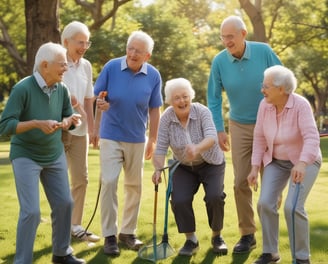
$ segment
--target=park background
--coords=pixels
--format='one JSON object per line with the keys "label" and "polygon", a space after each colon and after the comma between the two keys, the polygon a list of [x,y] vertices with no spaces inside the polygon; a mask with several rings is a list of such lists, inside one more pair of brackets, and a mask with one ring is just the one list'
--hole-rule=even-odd
{"label": "park background", "polygon": [[[229,15],[238,15],[244,19],[249,33],[247,39],[269,43],[285,66],[294,71],[299,83],[297,92],[305,96],[310,102],[320,130],[327,130],[328,122],[327,110],[328,102],[328,0],[169,0],[23,0],[18,1],[8,0],[0,0],[0,115],[13,85],[19,80],[32,72],[35,54],[40,45],[47,41],[60,42],[60,33],[64,26],[73,20],[79,20],[90,27],[92,44],[85,56],[92,63],[94,80],[96,79],[103,66],[108,60],[125,54],[126,39],[133,30],[140,29],[150,34],[156,43],[150,62],[161,72],[163,83],[172,78],[183,77],[190,80],[196,92],[196,101],[206,104],[206,88],[211,62],[214,57],[223,47],[219,37],[220,22]],[[230,107],[225,99],[224,106],[226,110]]]}
{"label": "park background", "polygon": [[[156,42],[150,63],[160,70],[164,83],[171,78],[182,77],[189,79],[196,91],[196,101],[206,104],[206,90],[209,71],[212,59],[223,47],[219,39],[219,29],[221,21],[228,15],[238,15],[244,19],[248,28],[248,40],[268,42],[281,59],[283,64],[295,72],[299,85],[296,91],[306,97],[310,101],[320,132],[327,132],[328,76],[328,0],[215,0],[154,0],[150,1],[124,0],[27,0],[22,1],[2,0],[0,6],[0,114],[4,107],[13,85],[19,80],[32,72],[35,52],[41,44],[48,41],[59,42],[61,29],[72,20],[79,20],[90,27],[92,45],[85,56],[92,63],[94,79],[96,79],[103,66],[109,59],[124,55],[127,36],[134,30],[140,29],[150,34]],[[227,165],[225,185],[227,193],[224,230],[223,235],[230,250],[228,256],[218,257],[211,253],[209,234],[201,189],[195,200],[197,223],[197,232],[200,239],[201,250],[196,256],[189,259],[173,257],[161,263],[251,263],[261,252],[261,240],[260,227],[257,219],[259,231],[257,234],[258,246],[250,255],[232,256],[231,249],[239,238],[233,194],[233,180],[230,153],[227,153]],[[18,208],[18,204],[11,167],[8,158],[9,145],[8,138],[1,138],[6,141],[0,145],[0,263],[12,263],[15,250],[15,238]],[[307,205],[311,226],[312,263],[328,263],[328,222],[327,217],[328,191],[328,143],[326,138],[321,140],[324,154],[324,163],[317,181],[310,195]],[[138,233],[145,242],[151,242],[154,191],[150,179],[152,168],[151,163],[145,162],[144,191]],[[48,204],[41,191],[42,222],[39,227],[35,246],[35,263],[49,263],[51,258],[51,229]],[[119,258],[114,259],[105,257],[102,252],[102,242],[89,249],[86,244],[72,241],[76,254],[92,263],[146,263],[136,257],[136,252],[124,250]],[[98,150],[90,150],[90,179],[84,224],[88,222],[94,208],[98,189],[99,173]],[[283,259],[281,263],[291,263],[286,227],[281,214],[281,233],[280,248]],[[169,219],[169,233],[170,243],[177,251],[184,241],[184,237],[177,232],[171,213]],[[160,241],[163,225],[163,209],[165,197],[165,185],[161,184],[157,230]],[[100,234],[99,211],[97,212],[91,229]],[[229,106],[225,99],[224,107],[227,119]],[[259,190],[254,196],[254,205],[258,199]]]}

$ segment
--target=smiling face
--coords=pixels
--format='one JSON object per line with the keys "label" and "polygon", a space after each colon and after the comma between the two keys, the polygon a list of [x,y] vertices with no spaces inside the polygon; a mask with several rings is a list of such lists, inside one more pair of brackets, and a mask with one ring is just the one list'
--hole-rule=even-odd
{"label": "smiling face", "polygon": [[247,31],[243,29],[237,29],[234,23],[232,22],[227,22],[227,23],[223,25],[221,29],[220,36],[222,42],[227,49],[231,55],[239,59],[243,56],[245,48],[245,40],[247,33]]}
{"label": "smiling face", "polygon": [[45,81],[49,87],[53,85],[58,82],[62,82],[64,72],[67,70],[67,61],[65,56],[61,54],[60,54],[56,56],[55,57],[53,61],[43,61],[41,64],[41,72],[40,72]]}
{"label": "smiling face", "polygon": [[142,66],[143,63],[148,61],[151,55],[147,50],[147,46],[145,42],[138,39],[133,39],[128,45],[126,49],[126,55],[127,53],[126,61],[129,68],[134,72],[138,72]]}
{"label": "smiling face", "polygon": [[191,99],[187,88],[181,87],[182,88],[178,87],[180,88],[176,88],[174,92],[172,93],[172,97],[171,104],[177,116],[180,120],[184,120],[184,119],[188,118],[190,110],[191,103]]}
{"label": "smiling face", "polygon": [[71,38],[67,39],[66,38],[64,42],[65,44],[66,49],[67,47],[67,52],[68,56],[73,62],[77,62],[79,59],[83,57],[89,47],[90,47],[91,43],[89,40],[88,36],[82,33],[77,33]]}
{"label": "smiling face", "polygon": [[272,79],[274,79],[270,76],[266,76],[263,82],[262,89],[263,90],[261,90],[267,103],[273,104],[274,105],[278,105],[282,102],[284,101],[284,97],[286,97],[285,91],[283,87],[277,87],[273,85]]}

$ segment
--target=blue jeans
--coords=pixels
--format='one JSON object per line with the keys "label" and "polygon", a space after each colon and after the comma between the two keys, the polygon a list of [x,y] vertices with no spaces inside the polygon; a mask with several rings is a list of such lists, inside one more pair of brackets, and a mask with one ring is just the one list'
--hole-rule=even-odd
{"label": "blue jeans", "polygon": [[46,166],[42,166],[30,159],[26,158],[17,158],[12,161],[12,165],[14,173],[16,188],[20,207],[16,238],[16,247],[15,264],[25,264],[33,262],[33,247],[36,235],[37,228],[40,222],[39,180],[41,182],[51,209],[52,231],[52,237],[53,255],[64,256],[72,253],[70,243],[71,211],[72,213],[73,203],[70,192],[65,154],[63,153],[58,159],[51,164]]}

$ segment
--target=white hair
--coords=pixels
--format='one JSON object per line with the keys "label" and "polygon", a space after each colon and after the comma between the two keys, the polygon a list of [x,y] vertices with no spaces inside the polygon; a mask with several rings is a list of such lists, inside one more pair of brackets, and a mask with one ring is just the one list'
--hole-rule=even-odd
{"label": "white hair", "polygon": [[264,72],[264,78],[271,77],[272,79],[272,85],[275,87],[284,87],[285,89],[286,94],[290,94],[294,92],[297,86],[297,80],[293,72],[289,69],[283,66],[279,65],[275,65],[266,69]]}
{"label": "white hair", "polygon": [[186,89],[191,100],[194,99],[195,95],[195,92],[191,85],[190,81],[184,78],[176,78],[167,81],[164,89],[165,97],[165,103],[170,104],[171,104],[173,98],[172,97],[173,92],[177,89],[181,88],[185,88]]}
{"label": "white hair", "polygon": [[238,16],[233,15],[224,19],[221,25],[220,29],[222,30],[223,26],[230,23],[234,25],[237,30],[247,30],[246,26],[243,20]]}
{"label": "white hair", "polygon": [[61,42],[64,47],[64,43],[65,39],[68,39],[74,37],[76,34],[81,33],[89,38],[90,36],[90,32],[87,26],[84,24],[78,21],[72,21],[72,22],[68,24],[65,26],[61,35]]}
{"label": "white hair", "polygon": [[140,30],[139,30],[131,33],[127,41],[127,46],[129,46],[129,45],[132,41],[136,39],[141,41],[145,43],[147,47],[147,52],[150,54],[152,54],[153,49],[154,45],[154,40],[146,33]]}
{"label": "white hair", "polygon": [[39,70],[40,64],[44,61],[53,62],[55,59],[58,55],[63,55],[61,56],[66,57],[66,48],[59,44],[51,42],[49,42],[40,46],[36,54],[35,59],[34,67],[33,71]]}

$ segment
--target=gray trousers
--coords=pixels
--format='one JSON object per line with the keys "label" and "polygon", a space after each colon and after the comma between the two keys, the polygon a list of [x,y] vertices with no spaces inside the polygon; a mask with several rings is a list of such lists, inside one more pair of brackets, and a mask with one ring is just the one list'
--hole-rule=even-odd
{"label": "gray trousers", "polygon": [[72,253],[70,242],[71,215],[73,204],[69,187],[68,177],[66,161],[64,152],[59,158],[51,164],[46,166],[41,166],[30,159],[26,158],[18,158],[13,160],[12,163],[15,179],[16,189],[20,206],[18,224],[17,224],[15,264],[31,264],[33,261],[33,247],[37,229],[40,222],[40,204],[39,181],[41,181],[48,201],[51,209],[52,233],[52,239],[53,255],[64,256]]}
{"label": "gray trousers", "polygon": [[277,205],[278,199],[289,182],[288,192],[285,203],[284,210],[285,218],[287,225],[291,251],[292,252],[294,243],[293,239],[293,225],[295,225],[295,254],[297,259],[309,259],[310,254],[309,235],[309,227],[308,218],[304,206],[307,197],[317,177],[320,167],[320,162],[316,162],[313,164],[307,166],[305,176],[303,181],[300,185],[300,189],[295,211],[294,216],[292,212],[294,204],[296,186],[291,180],[290,174],[293,164],[289,161],[274,160],[264,168],[261,186],[261,192],[257,208],[262,227],[263,245],[263,253],[278,253],[279,221],[279,215]]}
{"label": "gray trousers", "polygon": [[224,200],[226,195],[224,192],[224,184],[225,162],[219,165],[214,165],[206,163],[196,166],[191,166],[179,165],[173,174],[172,185],[172,194],[171,207],[174,214],[179,233],[188,233],[195,232],[196,229],[194,212],[192,204],[194,196],[202,183],[205,193],[204,200],[206,207],[209,225],[212,231],[221,231],[223,227],[224,211]]}

